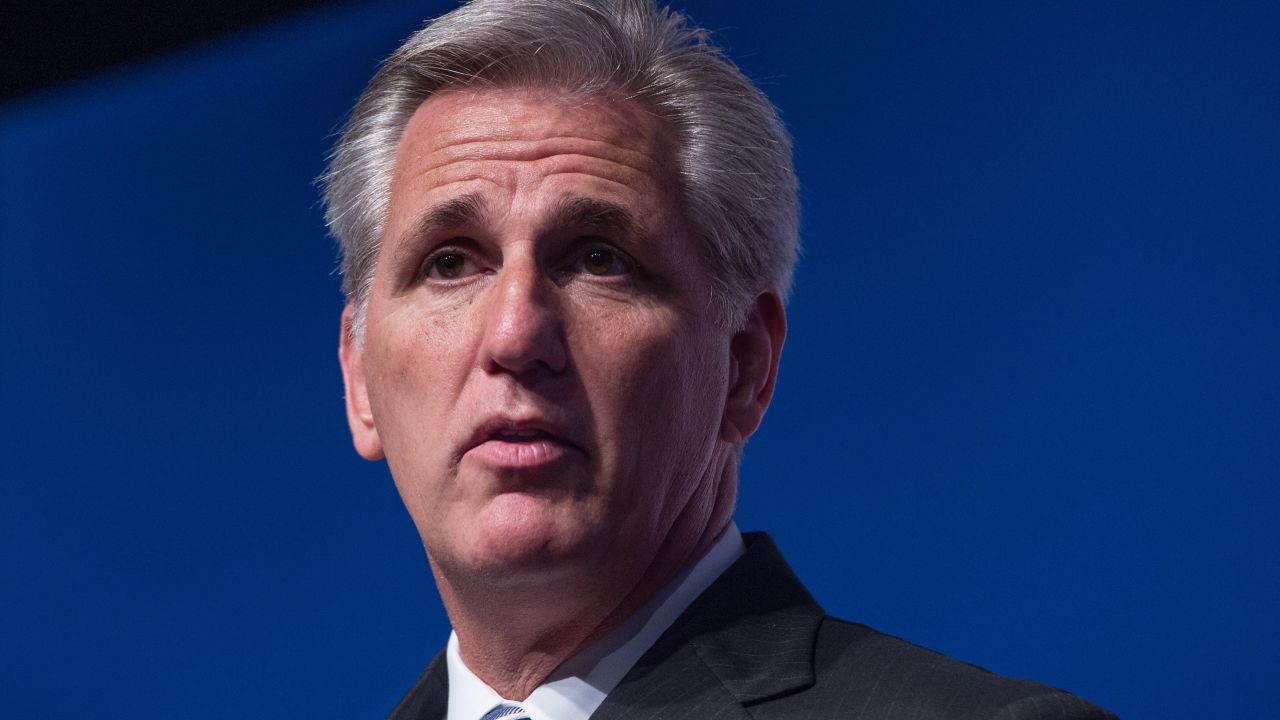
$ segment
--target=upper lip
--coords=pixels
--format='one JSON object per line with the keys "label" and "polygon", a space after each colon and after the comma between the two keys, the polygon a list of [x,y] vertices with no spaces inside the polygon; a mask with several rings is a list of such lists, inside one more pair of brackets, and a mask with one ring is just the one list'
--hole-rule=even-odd
{"label": "upper lip", "polygon": [[557,424],[538,417],[518,418],[503,416],[495,416],[480,423],[470,435],[464,447],[464,453],[490,440],[502,439],[504,435],[518,436],[543,437],[569,446],[585,453],[583,447],[568,435],[567,431]]}

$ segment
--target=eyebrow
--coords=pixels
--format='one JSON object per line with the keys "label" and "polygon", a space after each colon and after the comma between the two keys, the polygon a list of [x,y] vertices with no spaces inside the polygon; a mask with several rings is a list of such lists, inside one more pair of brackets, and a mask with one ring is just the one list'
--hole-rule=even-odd
{"label": "eyebrow", "polygon": [[401,265],[413,251],[413,243],[407,241],[417,238],[423,238],[438,232],[478,223],[485,213],[485,204],[483,199],[478,193],[469,193],[436,204],[423,214],[405,234],[397,245],[397,251],[394,260],[397,265]]}
{"label": "eyebrow", "polygon": [[[549,228],[575,228],[595,232],[608,232],[623,236],[631,235],[638,225],[626,207],[610,201],[583,196],[567,195],[558,200],[548,223]],[[414,243],[407,241],[464,226],[479,224],[486,213],[484,198],[476,193],[469,193],[436,204],[426,211],[403,236],[397,247],[393,262],[398,266],[405,264],[413,254]]]}
{"label": "eyebrow", "polygon": [[626,236],[633,233],[637,224],[631,213],[623,206],[610,201],[580,196],[566,196],[559,200],[553,212],[550,223],[551,227],[566,228],[579,228],[587,230],[602,232],[606,231]]}
{"label": "eyebrow", "polygon": [[476,223],[484,215],[485,205],[483,198],[478,193],[469,193],[434,205],[419,219],[412,231],[418,235],[426,235],[438,231]]}

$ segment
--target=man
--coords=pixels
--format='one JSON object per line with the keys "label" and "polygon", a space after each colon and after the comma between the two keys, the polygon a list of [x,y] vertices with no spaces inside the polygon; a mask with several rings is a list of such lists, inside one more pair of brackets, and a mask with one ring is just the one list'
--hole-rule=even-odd
{"label": "man", "polygon": [[822,614],[765,536],[742,537],[732,522],[741,447],[758,426],[771,399],[786,327],[784,307],[797,249],[796,188],[787,136],[772,106],[695,27],[644,0],[479,0],[431,22],[388,59],[357,104],[326,177],[329,225],[342,244],[345,306],[340,350],[348,416],[357,451],[370,461],[385,458],[423,542],[454,633],[392,715],[396,718],[579,720],[588,718],[716,716],[1105,717],[1106,713],[1075,697],[1032,683],[1008,680]]}

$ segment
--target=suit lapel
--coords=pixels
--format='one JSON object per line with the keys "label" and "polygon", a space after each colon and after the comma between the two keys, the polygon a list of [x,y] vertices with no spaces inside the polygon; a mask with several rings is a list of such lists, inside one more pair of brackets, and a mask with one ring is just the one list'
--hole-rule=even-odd
{"label": "suit lapel", "polygon": [[749,717],[742,707],[812,686],[814,679],[814,643],[823,612],[806,591],[766,535],[755,533],[744,535],[748,551],[716,580],[639,661],[592,716],[592,720],[635,720],[658,717],[669,720],[691,717],[724,719]]}
{"label": "suit lapel", "polygon": [[424,670],[396,708],[388,716],[388,720],[444,720],[447,714],[448,692],[448,677],[445,651],[440,651]]}

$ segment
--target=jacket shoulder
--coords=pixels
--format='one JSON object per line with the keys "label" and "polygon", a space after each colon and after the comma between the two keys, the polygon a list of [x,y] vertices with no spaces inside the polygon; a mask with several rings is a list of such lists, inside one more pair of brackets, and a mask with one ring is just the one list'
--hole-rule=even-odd
{"label": "jacket shoulder", "polygon": [[821,621],[814,648],[814,685],[748,709],[756,718],[881,718],[908,717],[923,720],[971,720],[1116,720],[1110,713],[1074,695],[1036,682],[1002,676],[858,624],[827,616]]}

